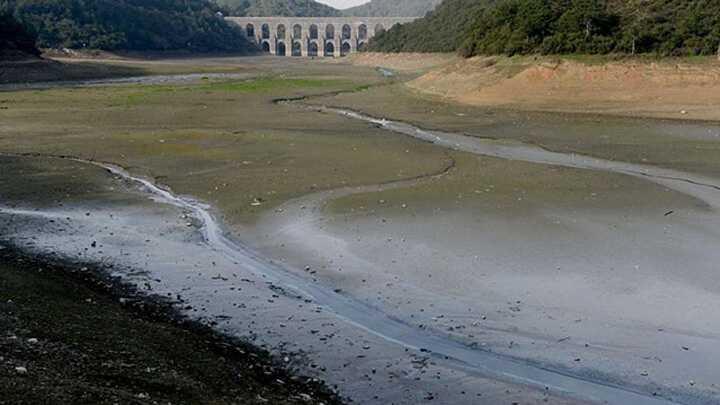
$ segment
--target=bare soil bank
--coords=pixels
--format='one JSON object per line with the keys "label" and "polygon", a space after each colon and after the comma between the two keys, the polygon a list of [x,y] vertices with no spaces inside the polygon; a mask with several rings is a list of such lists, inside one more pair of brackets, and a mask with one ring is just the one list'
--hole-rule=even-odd
{"label": "bare soil bank", "polygon": [[65,63],[49,59],[35,58],[27,58],[18,60],[0,61],[0,84],[15,83],[24,83],[69,80],[83,80],[118,77],[135,76],[144,74],[143,70],[135,67],[127,66],[119,66],[87,62],[71,63]]}
{"label": "bare soil bank", "polygon": [[104,278],[91,266],[23,255],[0,245],[0,326],[4,334],[0,340],[0,404],[63,403],[111,404],[116,403],[149,404],[155,403],[276,404],[339,403],[319,385],[288,374],[273,365],[267,354],[247,345],[237,345],[209,329],[177,317],[171,305],[139,296],[133,289]]}
{"label": "bare soil bank", "polygon": [[606,58],[560,59],[549,57],[478,57],[465,60],[449,55],[444,55],[445,63],[440,62],[442,55],[365,55],[354,63],[363,64],[372,63],[398,69],[409,66],[429,70],[406,85],[424,94],[440,97],[448,101],[477,106],[498,107],[525,110],[605,114],[644,117],[703,120],[720,120],[720,63],[712,59],[623,60],[613,61]]}

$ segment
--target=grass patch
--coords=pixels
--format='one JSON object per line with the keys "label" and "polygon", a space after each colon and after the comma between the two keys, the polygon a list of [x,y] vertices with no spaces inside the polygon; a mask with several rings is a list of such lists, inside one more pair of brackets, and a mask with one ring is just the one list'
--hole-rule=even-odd
{"label": "grass patch", "polygon": [[228,81],[218,82],[201,85],[191,89],[203,91],[237,92],[244,93],[267,93],[277,91],[338,87],[340,86],[344,87],[352,84],[351,81],[338,79],[321,79],[264,77],[256,79],[239,81]]}

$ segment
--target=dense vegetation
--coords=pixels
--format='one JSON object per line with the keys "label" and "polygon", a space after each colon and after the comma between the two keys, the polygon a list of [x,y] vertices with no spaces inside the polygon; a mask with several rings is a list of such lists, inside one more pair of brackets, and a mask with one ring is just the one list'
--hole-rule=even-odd
{"label": "dense vegetation", "polygon": [[240,29],[227,23],[216,14],[218,10],[216,5],[206,0],[0,0],[0,9],[9,10],[22,23],[37,33],[39,46],[51,48],[87,48],[113,50],[183,50],[206,51],[212,50],[243,51],[249,46]]}
{"label": "dense vegetation", "polygon": [[317,2],[313,0],[216,0],[217,4],[223,7],[226,12],[230,15],[241,16],[289,16],[293,17],[316,16],[336,16],[340,15],[340,11],[326,5]]}
{"label": "dense vegetation", "polygon": [[5,59],[16,58],[31,55],[39,56],[39,52],[36,46],[36,37],[31,33],[9,13],[0,9],[0,59]]}
{"label": "dense vegetation", "polygon": [[382,17],[391,16],[395,17],[400,16],[414,17],[419,16],[424,16],[427,12],[431,11],[443,1],[441,0],[373,0],[368,3],[347,9],[342,13],[352,16],[373,16]]}
{"label": "dense vegetation", "polygon": [[[448,51],[456,49],[466,56],[482,54],[527,54],[531,53],[562,54],[652,53],[663,55],[708,55],[720,52],[720,1],[714,0],[683,1],[679,0],[496,0],[446,0],[436,12],[417,22],[392,29],[375,40],[372,49],[383,51]],[[422,41],[412,38],[422,34]],[[450,39],[440,37],[450,35]]]}
{"label": "dense vegetation", "polygon": [[468,34],[489,0],[445,0],[433,11],[429,13],[423,18],[407,24],[397,25],[375,37],[371,42],[370,50],[386,52],[453,52],[460,48],[467,39]]}

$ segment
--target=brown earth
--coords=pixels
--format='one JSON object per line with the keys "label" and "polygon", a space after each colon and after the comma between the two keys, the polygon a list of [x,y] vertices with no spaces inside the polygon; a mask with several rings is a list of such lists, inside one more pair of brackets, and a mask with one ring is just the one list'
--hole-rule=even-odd
{"label": "brown earth", "polygon": [[713,59],[625,59],[615,60],[605,57],[586,57],[562,59],[550,57],[478,57],[464,60],[452,55],[397,55],[367,54],[352,60],[357,64],[371,64],[397,69],[413,67],[417,70],[429,69],[423,74],[406,85],[423,94],[442,98],[446,101],[477,106],[510,108],[522,110],[604,114],[644,117],[703,120],[720,120],[720,62]]}

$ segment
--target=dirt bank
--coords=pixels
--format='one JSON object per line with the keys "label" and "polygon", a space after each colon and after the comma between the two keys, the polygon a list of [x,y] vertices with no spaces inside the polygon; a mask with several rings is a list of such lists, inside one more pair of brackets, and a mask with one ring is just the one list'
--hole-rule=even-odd
{"label": "dirt bank", "polygon": [[477,106],[510,108],[522,110],[604,114],[646,117],[703,120],[720,120],[720,63],[713,59],[613,60],[606,58],[559,59],[550,57],[478,57],[465,60],[450,56],[443,56],[447,63],[441,63],[442,55],[387,55],[369,54],[356,59],[355,63],[372,63],[394,67],[406,65],[433,68],[420,77],[408,83],[407,86],[422,93],[443,98],[448,101]]}
{"label": "dirt bank", "polygon": [[319,385],[290,375],[273,366],[267,354],[245,344],[236,345],[207,328],[188,322],[179,327],[172,306],[138,296],[133,290],[101,277],[92,266],[26,256],[0,244],[0,324],[3,334],[0,344],[0,380],[1,404],[62,403],[129,403],[138,404],[171,403],[255,404],[266,403],[280,404],[339,403]]}
{"label": "dirt bank", "polygon": [[90,62],[66,63],[49,59],[34,58],[0,61],[0,84],[15,83],[24,83],[69,80],[84,80],[117,77],[145,75],[143,70],[134,67],[94,63]]}

